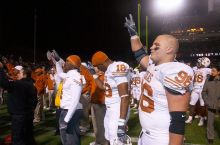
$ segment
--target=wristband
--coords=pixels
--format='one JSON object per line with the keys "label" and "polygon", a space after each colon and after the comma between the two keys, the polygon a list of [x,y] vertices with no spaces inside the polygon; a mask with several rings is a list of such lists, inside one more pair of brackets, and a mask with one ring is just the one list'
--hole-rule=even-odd
{"label": "wristband", "polygon": [[125,95],[119,96],[122,98],[129,96],[128,94],[123,94]]}
{"label": "wristband", "polygon": [[120,118],[118,122],[119,127],[120,126],[124,126],[126,122],[126,121],[127,120],[123,119]]}
{"label": "wristband", "polygon": [[136,60],[139,62],[140,62],[143,57],[147,56],[147,52],[145,50],[143,46],[142,48],[134,52],[133,52]]}
{"label": "wristband", "polygon": [[133,36],[131,36],[131,38],[132,40],[140,38],[136,35]]}

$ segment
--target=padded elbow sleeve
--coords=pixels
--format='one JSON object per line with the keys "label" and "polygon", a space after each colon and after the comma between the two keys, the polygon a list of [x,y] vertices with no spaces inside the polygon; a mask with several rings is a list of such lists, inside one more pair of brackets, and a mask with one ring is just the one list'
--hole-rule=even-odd
{"label": "padded elbow sleeve", "polygon": [[185,130],[185,126],[186,112],[176,111],[174,112],[170,112],[171,120],[169,130],[169,132],[177,134],[184,135]]}
{"label": "padded elbow sleeve", "polygon": [[147,55],[147,53],[144,48],[143,46],[142,48],[134,52],[135,59],[139,62],[141,61],[141,59]]}

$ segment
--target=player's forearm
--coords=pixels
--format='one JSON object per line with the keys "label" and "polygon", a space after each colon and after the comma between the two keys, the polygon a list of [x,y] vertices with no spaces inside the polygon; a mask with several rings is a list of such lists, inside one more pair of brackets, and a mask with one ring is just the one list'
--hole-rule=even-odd
{"label": "player's forearm", "polygon": [[129,104],[129,96],[121,98],[120,112],[120,119],[125,119],[126,120],[128,110]]}
{"label": "player's forearm", "polygon": [[104,90],[105,90],[104,84],[103,80],[102,82],[99,78],[95,78],[97,79],[94,79],[96,84],[99,89]]}
{"label": "player's forearm", "polygon": [[134,54],[135,58],[136,59],[138,63],[140,63],[142,67],[146,69],[148,65],[149,59],[149,57],[140,40],[138,36],[134,36],[132,37],[131,38],[131,47]]}
{"label": "player's forearm", "polygon": [[139,37],[137,35],[132,37],[131,38],[131,47],[133,52],[134,52],[142,48],[143,46],[141,42]]}
{"label": "player's forearm", "polygon": [[169,135],[169,145],[183,145],[183,140],[184,136],[182,135],[177,134],[173,133],[170,132]]}

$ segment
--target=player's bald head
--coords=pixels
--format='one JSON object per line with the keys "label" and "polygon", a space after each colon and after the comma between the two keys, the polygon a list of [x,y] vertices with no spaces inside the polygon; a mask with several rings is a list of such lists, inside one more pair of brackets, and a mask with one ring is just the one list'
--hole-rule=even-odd
{"label": "player's bald head", "polygon": [[173,48],[173,53],[177,53],[179,48],[179,42],[178,41],[174,36],[166,34],[164,34],[157,37],[162,37],[168,47]]}

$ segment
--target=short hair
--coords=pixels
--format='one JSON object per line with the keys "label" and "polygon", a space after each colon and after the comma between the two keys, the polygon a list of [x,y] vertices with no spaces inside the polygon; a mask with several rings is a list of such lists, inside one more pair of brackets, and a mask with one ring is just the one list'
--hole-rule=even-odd
{"label": "short hair", "polygon": [[165,37],[166,37],[168,42],[169,42],[169,46],[173,48],[174,48],[174,53],[177,53],[179,49],[179,42],[177,38],[176,38],[172,35],[166,34],[162,34],[164,35],[159,35]]}

